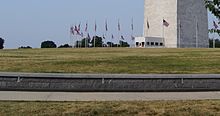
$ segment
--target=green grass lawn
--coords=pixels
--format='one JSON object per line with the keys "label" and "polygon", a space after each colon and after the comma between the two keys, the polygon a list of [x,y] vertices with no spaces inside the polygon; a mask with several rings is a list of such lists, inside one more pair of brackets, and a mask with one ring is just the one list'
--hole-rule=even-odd
{"label": "green grass lawn", "polygon": [[192,74],[201,73],[213,73],[220,74],[220,49],[142,49],[120,48],[98,48],[94,49],[92,48],[90,49],[30,49],[26,50],[22,49],[16,50],[0,50],[0,71],[5,72],[16,72],[55,73],[110,73],[147,74],[151,73],[156,74],[163,74],[168,73],[175,74],[179,74],[186,73],[184,74],[194,73]]}
{"label": "green grass lawn", "polygon": [[134,115],[141,116],[151,115],[154,116],[159,116],[163,115],[168,116],[220,116],[220,100],[205,100],[203,101],[150,101],[146,101],[120,102],[0,102],[0,115],[3,116],[43,116],[41,115],[48,116],[79,116],[77,115],[84,116],[93,116],[95,115],[104,116],[108,115],[113,116],[136,116]]}

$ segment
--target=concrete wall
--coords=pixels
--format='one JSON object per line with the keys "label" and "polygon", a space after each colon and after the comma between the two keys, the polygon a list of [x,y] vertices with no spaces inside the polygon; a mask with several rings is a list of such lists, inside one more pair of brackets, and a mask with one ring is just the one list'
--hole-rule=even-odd
{"label": "concrete wall", "polygon": [[24,76],[18,75],[20,76],[10,75],[12,76],[0,76],[0,90],[4,90],[8,91],[8,90],[39,91],[61,91],[84,92],[89,92],[98,91],[106,92],[110,91],[115,92],[130,92],[135,91],[139,92],[150,91],[202,91],[200,90],[211,91],[220,90],[220,75],[88,75],[66,76],[59,75],[57,76],[44,76],[42,75],[39,77],[28,75],[30,76]]}

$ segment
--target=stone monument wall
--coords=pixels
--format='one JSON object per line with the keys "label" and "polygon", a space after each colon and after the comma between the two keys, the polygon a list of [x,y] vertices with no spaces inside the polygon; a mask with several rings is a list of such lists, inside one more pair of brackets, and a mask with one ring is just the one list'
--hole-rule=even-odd
{"label": "stone monument wall", "polygon": [[[171,48],[175,48],[179,47],[183,48],[208,47],[208,20],[207,11],[205,7],[204,0],[145,0],[145,4],[144,5],[145,9],[144,18],[145,16],[144,23],[144,36],[147,37],[160,37],[164,38],[165,47]],[[163,26],[163,19],[167,21],[169,24],[169,27]]]}

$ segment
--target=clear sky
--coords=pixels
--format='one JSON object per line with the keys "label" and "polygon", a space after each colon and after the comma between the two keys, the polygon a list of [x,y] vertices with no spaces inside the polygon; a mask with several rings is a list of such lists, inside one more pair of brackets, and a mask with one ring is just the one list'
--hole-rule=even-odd
{"label": "clear sky", "polygon": [[[112,33],[117,37],[117,29],[118,19],[120,19],[121,27],[121,34],[125,36],[130,37],[131,31],[131,22],[132,16],[134,21],[134,32],[136,36],[142,35],[143,26],[144,0],[0,0],[0,36],[6,40],[5,47],[8,48],[17,48],[21,46],[31,46],[35,48],[40,47],[41,42],[45,40],[52,40],[58,45],[70,43],[70,37],[69,30],[70,26],[81,23],[83,30],[85,27],[85,23],[88,22],[90,36],[94,35],[94,22],[97,21],[97,35],[103,36],[105,25],[105,20],[108,19],[108,27],[109,29],[108,34],[110,37]],[[214,19],[209,15],[210,22]],[[210,23],[210,27],[212,24]]]}

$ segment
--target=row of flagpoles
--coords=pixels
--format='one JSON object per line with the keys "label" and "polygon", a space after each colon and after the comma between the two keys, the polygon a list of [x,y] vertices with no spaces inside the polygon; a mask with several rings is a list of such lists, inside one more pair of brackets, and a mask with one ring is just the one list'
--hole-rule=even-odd
{"label": "row of flagpoles", "polygon": [[[73,43],[74,45],[74,40],[78,41],[76,40],[80,39],[81,40],[85,38],[86,38],[90,40],[91,40],[90,33],[89,35],[88,28],[88,22],[86,22],[85,26],[85,30],[81,29],[81,23],[77,25],[71,26],[70,29],[70,36],[72,40],[73,38]],[[117,31],[118,29],[118,37],[117,37],[120,42],[120,40],[124,41],[125,40],[124,36],[120,33],[121,29],[120,19],[119,21],[118,19]],[[103,37],[104,41],[108,38],[105,37],[108,35],[108,22],[109,21],[105,20],[105,33],[103,33],[102,39]],[[134,44],[135,44],[134,41],[135,40],[134,33],[133,34],[134,30],[133,18],[132,17],[131,24],[131,39],[133,43]],[[163,20],[163,35],[162,35],[164,39],[164,26],[167,27],[169,27],[169,23],[164,19]],[[214,20],[213,22],[213,25],[215,30],[217,30],[219,27],[218,22],[217,24]],[[97,33],[97,27],[98,29],[97,24],[95,20],[94,29],[95,35],[93,36],[98,36],[96,35]],[[111,34],[111,40],[109,42],[113,43],[113,39],[115,38],[114,34]],[[150,25],[148,21],[147,22],[147,27],[149,30],[150,26]],[[181,24],[179,21],[179,25],[181,29]],[[94,38],[94,46],[95,48],[95,43],[96,43]],[[179,40],[179,46],[180,44],[180,38]],[[198,26],[197,21],[196,22],[197,26],[196,27]],[[86,36],[83,35],[86,33]],[[197,29],[196,32],[197,34]],[[196,47],[198,47],[197,45]],[[179,33],[180,35],[180,32]],[[213,43],[214,45],[214,42]]]}
{"label": "row of flagpoles", "polygon": [[[75,43],[75,42],[79,40],[79,41],[86,38],[90,40],[91,40],[90,34],[88,28],[88,23],[87,21],[83,30],[81,27],[81,23],[80,23],[77,25],[72,25],[70,28],[70,37],[73,42],[73,47]],[[121,26],[119,18],[118,20],[117,29],[118,33],[117,36],[119,37],[115,37],[115,36],[112,32],[111,34],[111,38],[110,36],[111,40],[108,42],[114,43],[113,40],[113,39],[117,38],[120,41],[125,41],[125,37],[121,34]],[[106,36],[108,35],[108,30],[109,30],[108,26],[108,22],[109,21],[105,20],[105,24],[104,28],[105,32],[104,31],[102,38],[105,40],[103,41],[107,40]],[[131,24],[131,39],[133,43],[135,39],[134,34],[134,28],[133,19],[132,17]],[[95,20],[94,27],[94,36],[97,36],[97,31],[98,27],[96,22]],[[94,38],[94,46],[95,48],[95,43],[96,43]]]}

